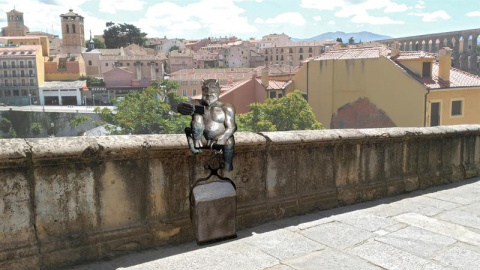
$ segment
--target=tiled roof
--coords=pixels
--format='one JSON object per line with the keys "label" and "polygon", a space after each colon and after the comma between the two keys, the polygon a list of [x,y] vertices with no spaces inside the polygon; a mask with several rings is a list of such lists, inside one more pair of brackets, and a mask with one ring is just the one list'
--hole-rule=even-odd
{"label": "tiled roof", "polygon": [[386,55],[383,48],[359,48],[357,49],[334,50],[322,54],[318,57],[314,57],[313,59],[320,60],[325,60],[346,59],[363,59],[378,58],[382,55]]}
{"label": "tiled roof", "polygon": [[439,67],[438,63],[434,63],[432,69],[432,74],[433,74],[432,78],[422,78],[418,77],[416,79],[423,83],[427,88],[432,89],[452,88],[473,87],[480,87],[480,76],[475,75],[455,68],[450,68],[450,82],[446,82],[438,78]]}
{"label": "tiled roof", "polygon": [[26,57],[30,56],[31,57],[36,55],[36,51],[41,50],[41,46],[39,45],[21,45],[23,46],[15,47],[0,47],[0,57],[9,57],[7,58],[14,57]]}
{"label": "tiled roof", "polygon": [[425,58],[431,59],[435,59],[435,55],[434,54],[423,51],[401,51],[399,55],[391,57],[391,59],[396,61],[399,60],[405,60]]}

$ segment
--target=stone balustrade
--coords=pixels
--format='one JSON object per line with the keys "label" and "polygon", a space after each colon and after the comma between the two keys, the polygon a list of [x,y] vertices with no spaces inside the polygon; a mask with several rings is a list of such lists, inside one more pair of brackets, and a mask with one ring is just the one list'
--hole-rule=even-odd
{"label": "stone balustrade", "polygon": [[[207,153],[195,156],[188,151],[185,135],[147,135],[141,136],[77,137],[36,139],[0,139],[0,269],[52,269],[92,260],[98,260],[136,250],[194,240],[189,215],[189,188],[193,181],[206,175],[203,165],[209,157]],[[275,219],[393,195],[479,176],[480,167],[480,125],[463,125],[426,128],[405,128],[303,131],[252,133],[236,133],[234,171],[223,174],[233,179],[237,187],[237,230]]]}

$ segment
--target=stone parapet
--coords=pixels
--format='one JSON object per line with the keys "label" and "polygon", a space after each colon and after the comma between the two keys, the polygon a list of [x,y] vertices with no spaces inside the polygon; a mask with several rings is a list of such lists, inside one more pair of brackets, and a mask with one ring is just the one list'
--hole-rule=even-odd
{"label": "stone parapet", "polygon": [[[203,166],[209,157],[206,153],[195,155],[190,153],[184,135],[137,135],[87,138],[82,137],[0,140],[0,269],[55,269],[91,260],[97,260],[136,250],[194,240],[190,221],[188,196],[191,184],[197,179],[208,175]],[[223,173],[235,182],[237,189],[237,228],[241,229],[275,219],[393,195],[479,176],[480,167],[480,125],[463,125],[428,128],[397,128],[350,130],[292,131],[285,132],[235,133],[236,147],[233,171]]]}

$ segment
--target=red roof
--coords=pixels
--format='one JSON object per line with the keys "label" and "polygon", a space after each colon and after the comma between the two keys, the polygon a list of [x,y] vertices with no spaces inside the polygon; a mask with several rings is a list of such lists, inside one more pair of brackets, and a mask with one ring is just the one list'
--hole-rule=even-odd
{"label": "red roof", "polygon": [[416,79],[423,83],[427,88],[432,89],[452,88],[473,87],[480,87],[480,76],[475,75],[455,68],[450,68],[450,82],[446,82],[438,78],[439,67],[438,63],[434,63],[432,69],[432,78],[422,78],[418,77]]}

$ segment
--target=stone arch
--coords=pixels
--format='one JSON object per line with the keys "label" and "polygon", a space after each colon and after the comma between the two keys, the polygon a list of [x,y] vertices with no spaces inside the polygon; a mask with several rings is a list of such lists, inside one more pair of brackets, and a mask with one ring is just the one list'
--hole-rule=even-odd
{"label": "stone arch", "polygon": [[477,47],[473,45],[476,45],[476,41],[474,44],[473,39],[473,35],[469,35],[465,40],[466,40],[466,46],[463,47],[467,49],[465,50],[469,52],[473,52],[475,51],[474,47]]}
{"label": "stone arch", "polygon": [[[463,35],[462,37],[461,35],[460,38],[458,40],[458,45],[459,53],[462,53],[468,51],[465,48],[465,44],[466,46],[468,42],[468,39],[464,39]],[[466,40],[467,42],[465,42]]]}
{"label": "stone arch", "polygon": [[414,49],[415,51],[419,51],[420,46],[419,41],[416,41],[415,44],[415,48]]}
{"label": "stone arch", "polygon": [[380,109],[367,98],[363,97],[358,99],[352,103],[348,103],[337,109],[336,113],[332,115],[330,126],[330,128],[373,128],[392,127],[396,127],[396,125],[384,111]]}
{"label": "stone arch", "polygon": [[428,52],[433,52],[434,45],[434,41],[431,39],[429,40],[428,41]]}
{"label": "stone arch", "polygon": [[471,62],[472,56],[470,56],[472,55],[468,56],[467,61],[467,67],[470,71],[472,69],[472,65]]}
{"label": "stone arch", "polygon": [[427,51],[428,50],[426,44],[427,44],[425,40],[422,40],[421,45],[421,50],[423,51]]}

